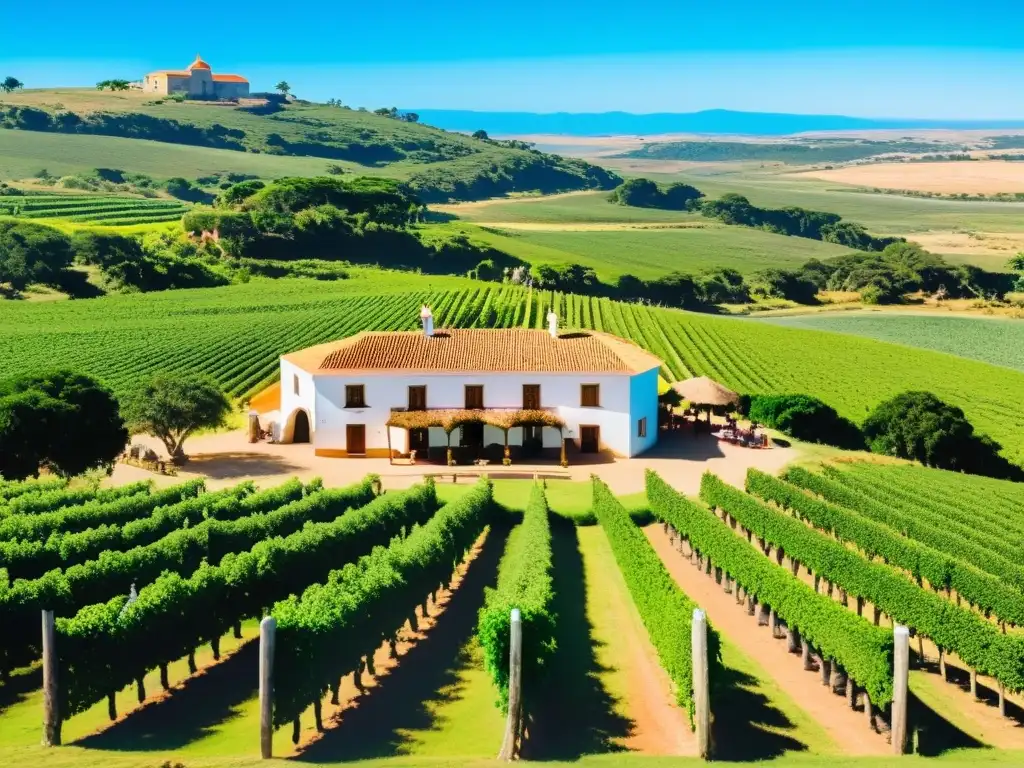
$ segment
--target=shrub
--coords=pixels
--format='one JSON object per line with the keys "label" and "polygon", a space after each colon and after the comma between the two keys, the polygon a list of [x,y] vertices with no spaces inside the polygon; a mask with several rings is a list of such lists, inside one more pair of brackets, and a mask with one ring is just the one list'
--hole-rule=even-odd
{"label": "shrub", "polygon": [[831,406],[812,396],[798,394],[794,395],[752,395],[741,398],[741,411],[747,414],[751,420],[765,425],[797,439],[849,449],[862,449],[865,445],[864,437],[859,429],[853,422],[840,416]]}

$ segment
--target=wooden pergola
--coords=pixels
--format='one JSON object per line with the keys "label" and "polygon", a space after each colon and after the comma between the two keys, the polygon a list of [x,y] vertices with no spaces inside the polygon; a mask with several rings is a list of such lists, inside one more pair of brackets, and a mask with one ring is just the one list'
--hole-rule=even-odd
{"label": "wooden pergola", "polygon": [[510,464],[511,460],[508,438],[509,430],[516,427],[546,426],[558,429],[560,435],[561,465],[567,466],[563,433],[567,426],[561,417],[551,411],[527,409],[429,409],[425,410],[393,410],[386,424],[388,437],[389,463],[393,461],[393,451],[391,445],[390,427],[394,427],[408,430],[434,427],[444,429],[447,439],[446,459],[450,466],[453,462],[451,448],[451,435],[454,430],[466,424],[482,424],[492,426],[502,430],[504,435],[504,454],[503,463]]}

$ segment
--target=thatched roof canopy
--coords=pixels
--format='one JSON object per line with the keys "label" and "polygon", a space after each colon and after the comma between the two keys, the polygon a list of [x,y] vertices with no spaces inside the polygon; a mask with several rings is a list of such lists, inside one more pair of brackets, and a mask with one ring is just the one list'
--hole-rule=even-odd
{"label": "thatched roof canopy", "polygon": [[673,389],[685,400],[695,405],[722,406],[737,405],[739,401],[739,395],[713,380],[707,377],[697,377],[673,384]]}
{"label": "thatched roof canopy", "polygon": [[470,410],[465,409],[435,409],[414,411],[392,411],[386,426],[408,429],[419,429],[431,427],[441,427],[447,434],[466,423],[482,423],[505,430],[519,426],[548,426],[561,429],[566,427],[565,421],[555,413],[543,410],[497,409]]}

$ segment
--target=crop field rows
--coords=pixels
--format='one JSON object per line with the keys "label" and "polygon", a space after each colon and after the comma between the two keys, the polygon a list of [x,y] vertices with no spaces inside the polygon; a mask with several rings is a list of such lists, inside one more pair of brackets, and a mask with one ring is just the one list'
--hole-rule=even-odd
{"label": "crop field rows", "polygon": [[0,307],[0,353],[13,375],[63,365],[100,377],[118,393],[124,393],[146,375],[160,370],[211,374],[233,397],[244,398],[276,379],[279,355],[365,330],[407,330],[417,327],[419,305],[430,304],[438,327],[545,327],[547,310],[553,307],[564,328],[592,328],[631,339],[663,359],[662,377],[670,381],[707,374],[740,392],[803,393],[817,396],[857,422],[879,402],[901,391],[925,389],[963,408],[976,427],[1001,443],[1010,460],[1024,461],[1024,373],[938,353],[849,336],[793,329],[747,320],[714,317],[604,299],[451,279],[392,275],[370,279],[360,276],[333,284],[302,280],[274,282],[259,281],[223,288],[104,298],[90,301]]}
{"label": "crop field rows", "polygon": [[[686,499],[650,473],[646,502],[656,518],[688,541],[698,567],[679,572],[683,544],[666,551],[654,526],[642,530],[600,480],[592,484],[592,507],[582,483],[569,490],[512,480],[438,489],[431,482],[381,494],[375,476],[341,490],[293,481],[260,492],[247,484],[211,494],[195,483],[158,492],[144,487],[81,492],[35,482],[6,483],[0,542],[37,543],[79,555],[40,579],[46,561],[22,560],[23,581],[0,585],[0,622],[23,631],[7,632],[0,644],[0,659],[12,667],[13,698],[0,683],[0,758],[18,753],[44,764],[66,748],[36,753],[44,706],[37,675],[21,665],[40,655],[38,610],[54,609],[62,742],[87,747],[99,758],[170,751],[189,761],[254,758],[259,751],[255,617],[275,617],[274,755],[322,762],[397,755],[424,759],[493,757],[501,741],[507,690],[509,610],[518,606],[524,612],[524,705],[533,723],[522,749],[531,759],[554,759],[622,750],[644,754],[694,754],[694,699],[688,624],[696,606],[744,613],[747,602],[811,649],[813,664],[830,665],[834,690],[823,711],[804,712],[819,675],[805,670],[802,685],[790,674],[746,657],[736,646],[785,644],[766,628],[739,636],[711,627],[708,639],[714,710],[720,759],[748,760],[798,750],[824,756],[844,751],[837,729],[846,704],[839,695],[847,685],[871,699],[878,734],[857,736],[853,754],[883,754],[893,692],[892,631],[859,612],[864,597],[887,618],[908,623],[978,670],[984,687],[993,675],[1012,693],[1023,687],[1021,640],[880,562],[873,562],[765,503],[707,474],[699,503]],[[69,541],[95,523],[119,538],[100,559]],[[922,747],[944,747],[938,730],[921,730]],[[797,718],[784,738],[762,722]],[[931,705],[915,704],[911,724],[930,722]],[[817,587],[819,576],[843,590],[844,602]],[[698,581],[717,596],[690,599],[688,589]],[[967,629],[989,633],[986,643],[971,645]],[[800,670],[800,654],[790,654],[782,664]],[[753,683],[766,693],[751,700],[745,690]],[[756,534],[763,553],[741,534]],[[797,577],[797,563],[816,576]],[[795,565],[783,567],[782,550]]]}
{"label": "crop field rows", "polygon": [[[531,485],[520,524],[495,507],[490,483],[482,481],[444,502],[430,482],[379,496],[378,480],[372,476],[353,487],[329,490],[295,481],[257,493],[250,485],[211,494],[195,484],[170,489],[155,511],[147,493],[124,495],[133,505],[95,499],[81,507],[62,503],[61,489],[42,490],[39,483],[5,484],[4,492],[26,510],[44,499],[55,506],[44,529],[34,525],[31,512],[10,511],[0,536],[31,535],[48,548],[47,533],[73,537],[86,521],[124,533],[103,557],[63,563],[64,570],[33,578],[41,570],[25,560],[20,571],[29,578],[0,586],[0,612],[5,626],[20,629],[3,635],[0,658],[18,691],[11,699],[0,682],[0,754],[36,743],[43,710],[37,677],[23,665],[40,655],[38,611],[55,610],[62,742],[131,751],[136,726],[149,733],[148,749],[164,742],[180,724],[173,713],[185,705],[217,717],[195,699],[210,674],[219,682],[213,697],[241,704],[253,694],[244,678],[255,679],[251,616],[274,615],[278,626],[273,714],[282,754],[300,748],[314,755],[340,746],[314,740],[328,713],[337,716],[339,699],[360,694],[384,666],[399,677],[417,673],[416,638],[438,622],[461,643],[450,650],[476,689],[476,713],[455,729],[470,742],[483,740],[480,757],[497,748],[502,719],[492,696],[507,690],[508,612],[513,605],[528,609],[527,638],[527,685],[536,685],[557,646],[554,603],[551,517],[542,489]],[[251,754],[258,749],[258,718],[246,703],[244,715],[190,736],[177,746],[204,754]],[[684,666],[673,672],[683,719],[689,702],[689,650],[673,649]],[[635,536],[616,556],[647,546],[616,501],[609,514],[620,529]],[[381,749],[372,731],[361,745],[348,733],[344,750]],[[486,609],[475,626],[485,587],[498,571],[496,592],[486,594]],[[448,588],[452,568],[468,552],[471,572],[460,567]],[[564,737],[550,734],[546,749],[558,750]],[[680,593],[678,607],[687,619],[692,606]],[[650,594],[644,612],[664,610]],[[249,729],[243,746],[224,733],[240,735]],[[298,746],[285,746],[290,724]],[[127,598],[127,584],[138,587],[138,597]],[[5,543],[24,546],[32,541],[3,538]],[[400,724],[403,715],[381,701]],[[397,642],[400,669],[393,670]],[[473,736],[474,723],[487,729]],[[629,631],[643,631],[638,621]]]}
{"label": "crop field rows", "polygon": [[112,226],[177,221],[189,208],[187,204],[174,200],[141,199],[115,196],[89,195],[54,195],[28,195],[0,199],[0,213],[34,219],[61,219],[76,222]]}

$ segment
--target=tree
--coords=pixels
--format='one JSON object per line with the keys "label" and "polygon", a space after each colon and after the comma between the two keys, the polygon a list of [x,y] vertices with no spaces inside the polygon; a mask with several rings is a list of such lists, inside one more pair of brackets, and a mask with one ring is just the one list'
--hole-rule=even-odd
{"label": "tree", "polygon": [[401,113],[401,120],[411,123],[418,123],[420,119],[418,113],[412,112]]}
{"label": "tree", "polygon": [[291,87],[286,81],[282,80],[275,85],[275,90],[279,91],[284,97],[288,97],[291,91]]}
{"label": "tree", "polygon": [[928,466],[1005,478],[1018,479],[1024,476],[1024,471],[998,454],[1001,446],[987,436],[977,434],[961,409],[944,402],[932,393],[917,391],[903,393],[879,404],[869,415],[863,425],[863,433],[872,452],[916,460]]}
{"label": "tree", "polygon": [[9,93],[24,88],[24,83],[12,76],[7,76],[0,84],[0,90]]}
{"label": "tree", "polygon": [[58,282],[60,277],[71,262],[72,254],[69,237],[61,232],[50,227],[29,222],[0,221],[0,283],[7,283],[16,291],[24,290],[31,282],[52,285]]}
{"label": "tree", "polygon": [[130,85],[129,81],[124,79],[109,79],[98,82],[96,86],[98,90],[125,91],[129,89]]}
{"label": "tree", "polygon": [[1009,260],[1008,265],[1011,270],[1019,273],[1014,286],[1014,290],[1020,292],[1024,292],[1024,251],[1017,254]]}
{"label": "tree", "polygon": [[162,441],[172,462],[180,464],[188,460],[183,449],[184,441],[198,429],[221,426],[231,407],[227,397],[214,381],[206,378],[182,374],[158,374],[149,380],[125,402],[125,417],[131,431],[148,433]]}
{"label": "tree", "polygon": [[472,137],[479,140],[486,141],[490,139],[486,131],[481,129],[476,131],[472,135]]}
{"label": "tree", "polygon": [[115,459],[124,449],[128,436],[117,401],[109,390],[90,377],[68,371],[55,372],[0,380],[0,475],[7,479],[21,479],[36,475],[44,468],[66,476],[76,475],[97,467],[110,467]]}

